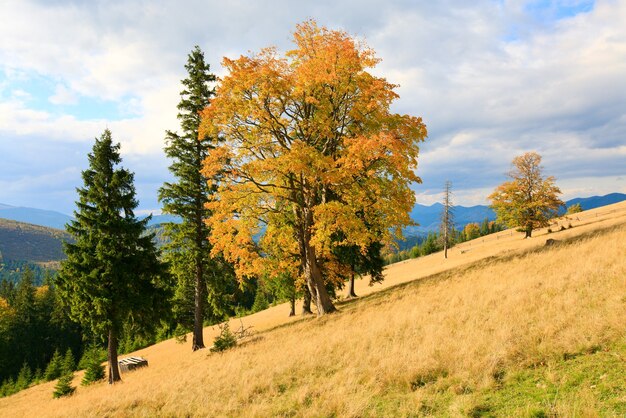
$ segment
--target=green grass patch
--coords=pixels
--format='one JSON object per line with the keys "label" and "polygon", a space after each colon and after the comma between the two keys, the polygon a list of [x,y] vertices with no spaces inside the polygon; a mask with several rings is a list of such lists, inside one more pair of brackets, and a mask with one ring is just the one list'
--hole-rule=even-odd
{"label": "green grass patch", "polygon": [[393,390],[372,399],[368,409],[382,416],[387,415],[392,411],[402,410],[402,403],[411,397],[410,392],[420,397],[418,416],[518,417],[538,418],[543,417],[626,417],[626,340],[607,347],[598,347],[578,353],[566,353],[556,360],[528,368],[501,368],[491,387],[469,391],[459,390],[463,385],[443,374],[419,376],[403,396]]}

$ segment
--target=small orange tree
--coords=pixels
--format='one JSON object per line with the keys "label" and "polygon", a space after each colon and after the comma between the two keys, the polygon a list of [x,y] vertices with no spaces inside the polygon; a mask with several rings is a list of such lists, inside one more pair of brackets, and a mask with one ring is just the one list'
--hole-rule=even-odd
{"label": "small orange tree", "polygon": [[[297,25],[294,35],[295,48],[282,56],[273,48],[264,49],[257,54],[222,61],[228,73],[221,82],[216,97],[202,113],[201,132],[221,137],[222,144],[205,159],[203,173],[209,179],[221,172],[217,199],[210,203],[213,252],[220,252],[233,263],[239,278],[273,272],[284,272],[303,278],[320,315],[336,310],[324,284],[344,278],[349,268],[330,251],[337,245],[357,245],[364,253],[371,242],[390,242],[401,234],[401,228],[412,223],[409,214],[415,200],[409,183],[421,181],[414,172],[417,166],[418,143],[426,138],[426,128],[421,118],[391,113],[390,104],[399,96],[393,91],[396,86],[368,72],[379,61],[371,50],[344,32],[319,27],[313,20]],[[251,238],[261,236],[257,243]]]}
{"label": "small orange tree", "polygon": [[555,184],[555,178],[551,176],[544,178],[542,174],[541,156],[534,152],[529,152],[515,158],[512,163],[513,168],[507,175],[512,179],[500,185],[489,197],[492,202],[491,206],[497,214],[498,222],[505,224],[510,227],[519,227],[519,230],[525,232],[525,238],[531,237],[532,230],[549,224],[549,219],[557,215],[559,208],[565,203],[557,197],[562,192]]}

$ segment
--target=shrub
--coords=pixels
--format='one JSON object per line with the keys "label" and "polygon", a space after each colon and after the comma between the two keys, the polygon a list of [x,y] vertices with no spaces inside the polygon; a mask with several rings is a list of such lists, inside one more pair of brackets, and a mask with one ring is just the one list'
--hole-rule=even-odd
{"label": "shrub", "polygon": [[574,204],[568,207],[567,210],[566,214],[570,215],[573,214],[577,213],[582,212],[582,208],[579,202],[578,204]]}
{"label": "shrub", "polygon": [[237,344],[237,338],[235,334],[230,330],[228,322],[224,322],[226,323],[219,325],[220,330],[220,334],[215,338],[213,346],[210,350],[213,352],[221,352],[236,346]]}

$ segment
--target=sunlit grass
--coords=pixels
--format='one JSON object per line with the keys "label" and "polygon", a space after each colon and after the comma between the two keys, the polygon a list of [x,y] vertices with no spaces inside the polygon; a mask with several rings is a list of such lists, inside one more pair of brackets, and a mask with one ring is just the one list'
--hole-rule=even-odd
{"label": "sunlit grass", "polygon": [[[365,287],[356,288],[362,298],[341,303],[339,312],[322,318],[287,319],[288,307],[277,307],[242,320],[247,325],[254,325],[257,334],[247,342],[225,353],[191,352],[189,346],[167,341],[139,352],[151,362],[149,367],[123,376],[123,383],[110,387],[104,383],[80,389],[69,399],[53,400],[51,396],[53,383],[43,384],[0,401],[0,416],[95,416],[333,416],[555,416],[623,416],[626,409],[624,386],[626,348],[626,223],[609,216],[606,222],[581,224],[560,234],[549,235],[561,241],[559,245],[544,248],[545,237],[540,234],[533,241],[503,234],[493,248],[476,242],[465,263],[458,248],[445,263],[439,255],[389,267],[386,287],[398,285],[375,293]],[[207,329],[206,341],[211,341],[216,329]],[[406,269],[413,269],[414,281],[406,283],[411,273]]]}

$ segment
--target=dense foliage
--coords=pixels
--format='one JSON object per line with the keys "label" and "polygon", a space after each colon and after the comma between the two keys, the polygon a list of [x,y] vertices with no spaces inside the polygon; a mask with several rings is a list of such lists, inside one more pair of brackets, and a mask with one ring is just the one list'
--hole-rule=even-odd
{"label": "dense foliage", "polygon": [[8,288],[0,288],[0,395],[8,395],[26,387],[34,381],[49,380],[59,377],[62,360],[60,353],[72,352],[78,355],[82,350],[82,329],[69,319],[66,311],[62,308],[56,288],[49,282],[39,287],[34,287],[32,271],[26,270],[21,274],[21,279],[14,289],[7,291]]}
{"label": "dense foliage", "polygon": [[239,279],[280,271],[299,279],[311,296],[320,315],[335,310],[326,285],[341,281],[350,275],[351,264],[342,260],[332,251],[337,245],[356,246],[364,253],[371,243],[390,243],[411,221],[409,215],[416,199],[409,183],[421,181],[414,171],[417,165],[418,145],[426,137],[426,128],[419,117],[391,113],[390,106],[397,97],[394,85],[370,72],[379,61],[373,51],[344,32],[319,27],[312,20],[297,26],[294,36],[295,47],[282,56],[271,47],[256,54],[222,62],[228,72],[221,82],[215,98],[203,113],[201,133],[224,140],[206,159],[203,172],[208,179],[219,173],[218,199],[208,204],[213,213],[209,220],[214,254],[221,253],[234,265]]}
{"label": "dense foliage", "polygon": [[203,52],[197,46],[189,55],[185,67],[189,76],[181,81],[184,87],[178,107],[182,133],[167,131],[165,153],[173,161],[168,170],[175,176],[175,182],[167,182],[159,189],[159,200],[163,203],[163,213],[174,215],[181,219],[181,223],[168,223],[164,225],[166,242],[164,255],[177,282],[174,304],[174,312],[178,336],[193,330],[192,350],[204,348],[202,328],[205,320],[213,321],[222,319],[227,315],[226,296],[234,291],[234,276],[230,267],[221,257],[210,257],[211,246],[207,238],[211,231],[204,221],[212,214],[206,207],[216,190],[215,178],[210,179],[201,174],[202,164],[217,143],[217,137],[198,133],[200,122],[200,113],[210,102],[215,93],[211,85],[216,79],[205,62]]}
{"label": "dense foliage", "polygon": [[525,232],[526,237],[531,237],[532,231],[537,228],[547,226],[551,218],[557,215],[559,210],[565,203],[557,197],[562,192],[555,184],[554,176],[544,177],[542,171],[541,156],[534,152],[529,152],[515,158],[512,162],[512,168],[508,175],[511,180],[504,182],[488,197],[492,202],[492,207],[497,214],[498,222],[511,227],[518,227],[520,231]]}
{"label": "dense foliage", "polygon": [[114,145],[110,131],[106,130],[95,142],[92,153],[88,156],[89,168],[83,172],[84,187],[78,189],[79,199],[75,213],[75,220],[68,225],[68,231],[76,241],[65,245],[66,258],[56,280],[62,299],[69,308],[71,317],[79,322],[95,336],[108,339],[109,384],[120,379],[117,360],[118,342],[124,327],[129,321],[139,324],[138,331],[154,330],[169,313],[170,288],[167,275],[151,236],[145,232],[148,219],[138,220],[133,212],[137,205],[132,173],[118,166],[121,162],[118,143]]}

